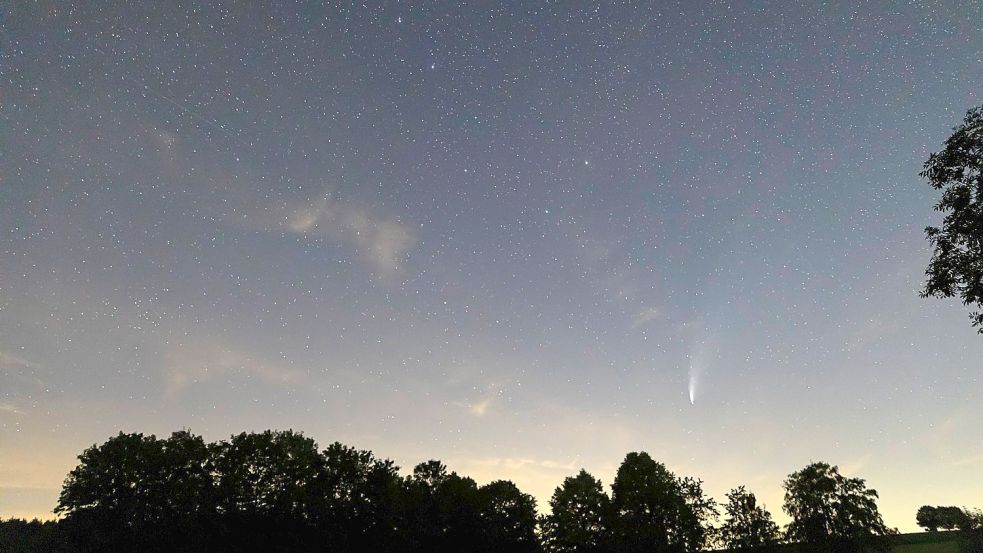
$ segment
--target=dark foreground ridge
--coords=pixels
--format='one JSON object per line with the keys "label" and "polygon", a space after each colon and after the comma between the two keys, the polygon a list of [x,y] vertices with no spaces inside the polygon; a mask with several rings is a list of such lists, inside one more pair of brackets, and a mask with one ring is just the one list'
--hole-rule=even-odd
{"label": "dark foreground ridge", "polygon": [[[691,553],[719,548],[745,552],[824,553],[901,550],[912,553],[983,551],[983,515],[963,509],[959,531],[900,536],[885,526],[876,506],[877,493],[860,478],[846,478],[828,463],[813,463],[787,477],[784,510],[793,520],[782,532],[769,513],[742,485],[731,491],[722,505],[704,494],[700,479],[678,476],[643,452],[627,453],[607,494],[599,480],[582,470],[559,485],[551,498],[549,514],[537,516],[535,500],[510,481],[498,480],[482,486],[433,459],[415,466],[410,476],[401,476],[395,463],[335,442],[321,451],[313,440],[295,431],[246,432],[212,444],[185,430],[166,438],[122,433],[84,451],[65,482],[56,511],[62,517],[57,522],[0,521],[0,552],[37,552],[264,552],[464,552]],[[948,508],[923,507],[919,516],[939,528],[938,514]]]}

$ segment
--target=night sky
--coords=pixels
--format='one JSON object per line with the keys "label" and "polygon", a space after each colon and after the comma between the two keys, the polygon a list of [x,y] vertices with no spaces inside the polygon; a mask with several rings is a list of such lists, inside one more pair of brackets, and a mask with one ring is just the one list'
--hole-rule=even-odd
{"label": "night sky", "polygon": [[983,495],[983,345],[960,302],[918,298],[930,249],[922,229],[938,222],[935,193],[917,174],[969,108],[983,102],[983,2],[649,2],[301,3],[262,8],[250,3],[5,2],[0,14],[0,516],[51,516],[62,481],[83,449],[121,431],[166,434],[185,427],[214,441],[245,430],[298,428],[324,445],[336,440],[392,458],[405,469],[433,457],[480,482],[507,477],[545,504],[554,487],[583,466],[608,485],[626,451],[646,450],[676,473],[701,477],[714,497],[745,483],[783,523],[781,481],[810,461],[826,460],[877,488],[886,523],[910,531],[921,504],[980,506]]}

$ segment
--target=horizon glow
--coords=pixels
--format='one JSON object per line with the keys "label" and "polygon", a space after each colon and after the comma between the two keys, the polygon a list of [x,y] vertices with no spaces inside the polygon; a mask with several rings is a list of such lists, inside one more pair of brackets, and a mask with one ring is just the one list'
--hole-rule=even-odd
{"label": "horizon glow", "polygon": [[770,2],[729,5],[697,1],[619,6],[493,2],[475,6],[249,6],[9,2],[0,13],[0,516],[51,517],[63,481],[79,453],[121,431],[166,434],[186,427],[212,441],[246,430],[302,429],[324,446],[336,440],[395,460],[404,470],[433,457],[480,482],[509,478],[545,506],[555,487],[584,467],[608,486],[626,452],[644,450],[679,475],[699,477],[715,499],[742,483],[783,523],[781,482],[791,472],[821,459],[869,482],[888,525],[912,531],[921,504],[983,507],[982,343],[960,302],[918,298],[930,249],[922,229],[937,220],[934,192],[917,174],[970,107],[983,103],[983,3],[882,5]]}

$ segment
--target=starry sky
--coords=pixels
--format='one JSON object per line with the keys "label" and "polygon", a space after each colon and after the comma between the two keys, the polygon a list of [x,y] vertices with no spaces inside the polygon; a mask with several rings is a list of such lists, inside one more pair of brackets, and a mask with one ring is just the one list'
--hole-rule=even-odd
{"label": "starry sky", "polygon": [[814,459],[832,462],[879,490],[886,523],[910,531],[920,504],[979,505],[983,492],[983,344],[959,302],[918,298],[930,250],[922,229],[937,222],[936,194],[916,173],[970,107],[983,103],[983,3],[976,1],[876,2],[389,2],[379,3],[85,2],[6,2],[0,13],[0,516],[50,516],[62,481],[81,450],[120,431],[165,434],[185,427],[214,441],[245,430],[298,428],[325,445],[336,440],[392,458],[405,468],[434,457],[480,482],[509,478],[544,504],[555,486],[584,466],[608,485],[626,451],[645,450],[680,474],[698,476],[719,500],[729,488],[746,483],[783,523],[781,480]]}

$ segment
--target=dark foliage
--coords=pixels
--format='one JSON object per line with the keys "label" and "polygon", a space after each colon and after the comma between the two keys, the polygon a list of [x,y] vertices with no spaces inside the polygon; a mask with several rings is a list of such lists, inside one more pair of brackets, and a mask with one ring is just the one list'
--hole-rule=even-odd
{"label": "dark foliage", "polygon": [[960,542],[961,550],[967,553],[983,553],[983,527],[974,528],[976,529],[963,531]]}
{"label": "dark foliage", "polygon": [[[207,443],[200,437],[182,430],[165,439],[139,434],[120,434],[85,450],[66,480],[55,512],[63,516],[58,522],[0,520],[0,551],[6,553],[203,552],[214,553],[338,552],[445,553],[696,553],[717,544],[735,551],[759,553],[778,550],[779,530],[751,493],[740,487],[728,493],[723,526],[714,529],[717,504],[704,494],[700,480],[677,476],[644,452],[629,453],[618,470],[609,497],[599,480],[584,471],[563,481],[550,500],[551,513],[537,520],[535,500],[509,481],[495,481],[483,486],[434,460],[417,465],[410,476],[402,477],[393,462],[335,442],[322,451],[312,439],[293,431],[246,432],[216,443]],[[797,551],[848,552],[885,548],[892,531],[885,527],[875,504],[877,494],[860,479],[842,477],[835,466],[816,462],[787,477],[785,510],[793,518],[786,535]],[[926,506],[919,510],[919,523],[931,528],[957,528],[966,552],[983,553],[983,515],[978,511]]]}
{"label": "dark foliage", "polygon": [[919,508],[916,514],[916,520],[919,525],[929,531],[963,529],[970,529],[972,525],[972,515],[970,512],[955,506],[930,506],[926,505]]}
{"label": "dark foliage", "polygon": [[604,546],[608,536],[608,526],[610,514],[610,500],[603,490],[601,482],[582,469],[577,476],[566,478],[561,486],[557,487],[550,501],[550,514],[543,517],[541,521],[543,548],[552,553],[598,553],[605,550]]}
{"label": "dark foliage", "polygon": [[619,552],[687,553],[703,550],[711,538],[710,523],[716,515],[714,502],[703,495],[700,481],[687,478],[678,478],[645,452],[628,454],[619,469],[612,487],[612,514],[608,527],[610,547]]}
{"label": "dark foliage", "polygon": [[[963,122],[946,141],[942,151],[930,155],[921,174],[933,188],[943,191],[935,209],[944,214],[942,227],[926,227],[927,237],[935,249],[926,272],[927,280],[921,295],[940,297],[958,297],[967,305],[978,308],[983,307],[983,105],[968,112]],[[972,312],[972,323],[983,334],[983,312]]]}
{"label": "dark foliage", "polygon": [[0,519],[0,551],[7,553],[67,553],[74,550],[66,543],[62,533],[63,526],[53,521],[42,522],[37,520],[29,521],[14,519],[4,521]]}
{"label": "dark foliage", "polygon": [[935,532],[942,526],[939,514],[940,507],[935,507],[926,505],[919,508],[916,514],[916,523],[930,532]]}
{"label": "dark foliage", "polygon": [[983,512],[951,506],[932,506],[924,505],[916,512],[916,520],[918,525],[932,532],[939,530],[956,530],[969,531],[983,529]]}
{"label": "dark foliage", "polygon": [[784,483],[785,491],[785,511],[792,519],[786,533],[789,541],[807,544],[811,550],[826,552],[841,552],[864,551],[872,549],[887,550],[890,545],[888,537],[896,532],[885,525],[876,505],[877,490],[868,489],[864,480],[857,478],[847,478],[841,475],[837,467],[824,463],[813,463],[790,475]]}
{"label": "dark foliage", "polygon": [[18,521],[4,522],[5,551],[59,551],[46,543],[57,543],[67,551],[90,552],[295,552],[474,552],[537,553],[535,500],[505,480],[478,487],[474,481],[448,472],[438,460],[420,464],[409,478],[402,478],[393,462],[336,443],[319,452],[316,442],[294,431],[243,433],[212,445],[185,431],[164,439],[138,434],[121,434],[83,452],[78,466],[67,477],[56,511],[65,517],[57,523],[29,523]]}
{"label": "dark foliage", "polygon": [[741,486],[730,491],[727,495],[728,500],[724,507],[726,519],[719,530],[719,544],[727,549],[762,553],[774,551],[779,542],[780,534],[778,526],[773,522],[771,515],[763,506],[759,506],[755,495]]}

